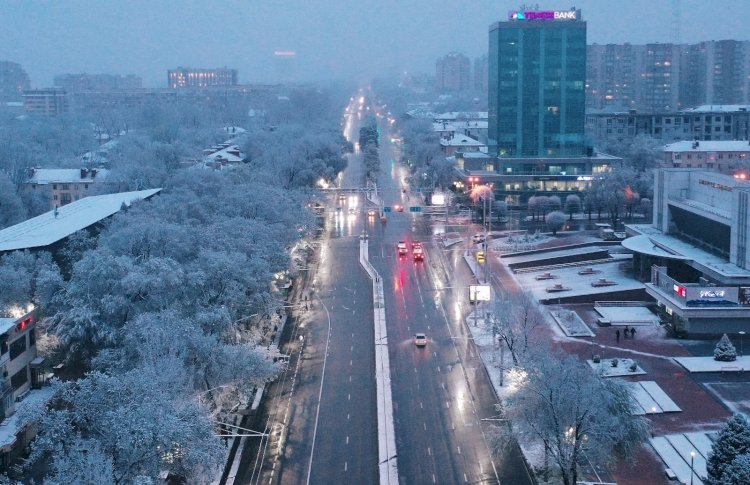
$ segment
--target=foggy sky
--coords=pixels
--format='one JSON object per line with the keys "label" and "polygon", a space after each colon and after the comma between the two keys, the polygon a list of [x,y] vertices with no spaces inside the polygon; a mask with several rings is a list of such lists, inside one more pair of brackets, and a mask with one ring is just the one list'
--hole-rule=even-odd
{"label": "foggy sky", "polygon": [[[166,70],[177,66],[238,68],[240,82],[274,82],[280,73],[273,51],[292,50],[298,52],[290,75],[299,80],[353,79],[365,80],[379,74],[393,74],[404,70],[434,73],[434,59],[450,51],[459,51],[472,58],[488,52],[488,25],[507,17],[507,12],[525,2],[436,0],[12,0],[0,0],[0,59],[20,62],[30,75],[33,88],[51,86],[54,74],[83,72],[141,75],[147,87],[166,87]],[[580,8],[588,25],[588,43],[620,43],[673,42],[675,38],[673,3],[681,3],[681,42],[689,43],[705,40],[750,39],[746,21],[750,13],[750,0],[590,0],[566,1],[526,2],[539,5],[541,10]]]}

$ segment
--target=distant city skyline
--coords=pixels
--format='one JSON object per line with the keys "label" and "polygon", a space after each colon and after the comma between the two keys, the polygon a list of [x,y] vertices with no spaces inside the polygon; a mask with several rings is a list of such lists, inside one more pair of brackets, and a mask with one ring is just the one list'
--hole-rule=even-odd
{"label": "distant city skyline", "polygon": [[[277,51],[296,51],[293,73],[297,80],[364,79],[404,71],[433,73],[436,58],[455,50],[473,59],[487,52],[489,26],[519,7],[517,3],[482,0],[468,4],[442,0],[350,2],[339,6],[317,0],[290,0],[283,4],[261,0],[251,4],[238,0],[206,3],[198,0],[165,0],[157,3],[140,0],[117,2],[109,0],[70,0],[62,3],[51,0],[5,0],[0,21],[0,60],[19,62],[30,75],[32,87],[52,86],[54,75],[72,73],[134,74],[143,78],[144,87],[166,87],[166,70],[179,66],[202,68],[228,67],[239,70],[239,82],[274,82],[279,75]],[[562,1],[537,2],[542,10],[567,10],[574,6],[581,9],[588,26],[588,43],[665,43],[677,40],[673,5],[680,4],[680,39],[683,44],[723,39],[750,40],[744,21],[750,11],[750,3],[745,0],[724,0],[719,6],[697,0],[660,1],[644,0],[594,0]]]}

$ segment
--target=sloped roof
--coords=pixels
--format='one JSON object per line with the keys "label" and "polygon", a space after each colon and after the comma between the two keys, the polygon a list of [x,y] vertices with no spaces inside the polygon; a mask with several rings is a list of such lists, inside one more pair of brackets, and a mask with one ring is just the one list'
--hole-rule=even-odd
{"label": "sloped roof", "polygon": [[86,197],[57,209],[57,217],[54,210],[45,213],[0,231],[0,251],[7,251],[38,248],[48,246],[65,238],[80,230],[90,226],[120,211],[123,205],[129,206],[136,201],[146,199],[161,191],[161,188],[147,190],[118,193]]}

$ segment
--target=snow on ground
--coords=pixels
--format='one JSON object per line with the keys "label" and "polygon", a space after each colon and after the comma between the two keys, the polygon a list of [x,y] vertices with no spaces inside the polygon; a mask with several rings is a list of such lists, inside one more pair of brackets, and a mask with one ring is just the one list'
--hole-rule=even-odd
{"label": "snow on ground", "polygon": [[594,309],[601,315],[602,319],[609,322],[612,326],[627,325],[635,326],[640,325],[655,325],[659,324],[659,318],[646,307],[630,306],[617,307],[613,306],[595,306]]}
{"label": "snow on ground", "polygon": [[629,382],[625,383],[630,387],[638,405],[638,409],[634,414],[638,415],[653,414],[658,414],[668,412],[681,412],[681,410],[674,402],[661,388],[655,381],[640,381],[636,382]]}
{"label": "snow on ground", "polygon": [[594,337],[595,335],[575,311],[562,309],[550,311],[550,314],[563,331],[567,337]]}
{"label": "snow on ground", "polygon": [[[554,269],[554,271],[546,270],[515,274],[517,281],[525,288],[531,291],[537,300],[553,300],[558,297],[563,298],[574,296],[605,294],[615,292],[643,289],[644,285],[628,276],[620,267],[621,262],[616,261],[611,263],[597,264],[594,268],[600,272],[590,275],[579,275],[580,266]],[[551,280],[537,280],[535,277],[547,272],[553,273],[558,278]],[[591,284],[601,279],[617,283],[611,286],[595,287]],[[556,284],[561,284],[569,290],[557,292],[549,292],[545,290]]]}
{"label": "snow on ground", "polygon": [[[632,359],[626,358],[606,358],[597,363],[589,359],[586,361],[597,374],[603,377],[618,377],[625,376],[642,375],[647,373]],[[630,368],[635,363],[636,365],[635,370],[631,371]],[[617,360],[617,366],[612,365]]]}
{"label": "snow on ground", "polygon": [[712,356],[706,357],[675,357],[674,360],[683,367],[690,372],[741,372],[746,370],[750,370],[750,356],[738,356],[736,360],[731,362],[726,362],[714,360]]}
{"label": "snow on ground", "polygon": [[680,433],[654,437],[650,442],[665,464],[676,476],[679,481],[684,484],[691,483],[695,485],[702,485],[707,474],[706,467],[706,459],[713,443],[706,432],[694,432],[692,433]]}
{"label": "snow on ground", "polygon": [[542,264],[545,264],[540,261],[556,258],[569,257],[574,255],[591,254],[610,249],[602,246],[589,246],[585,247],[576,247],[572,248],[551,250],[537,253],[505,256],[501,260],[508,265],[514,264],[538,261]]}

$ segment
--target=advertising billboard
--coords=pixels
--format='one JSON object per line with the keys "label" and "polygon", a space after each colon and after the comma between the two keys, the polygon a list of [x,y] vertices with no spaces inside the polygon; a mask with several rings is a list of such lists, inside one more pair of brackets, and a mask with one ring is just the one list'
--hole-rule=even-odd
{"label": "advertising billboard", "polygon": [[579,10],[565,10],[563,11],[509,11],[508,20],[517,21],[551,20],[563,21],[578,20]]}
{"label": "advertising billboard", "polygon": [[469,285],[470,295],[470,302],[483,301],[490,301],[490,285]]}

